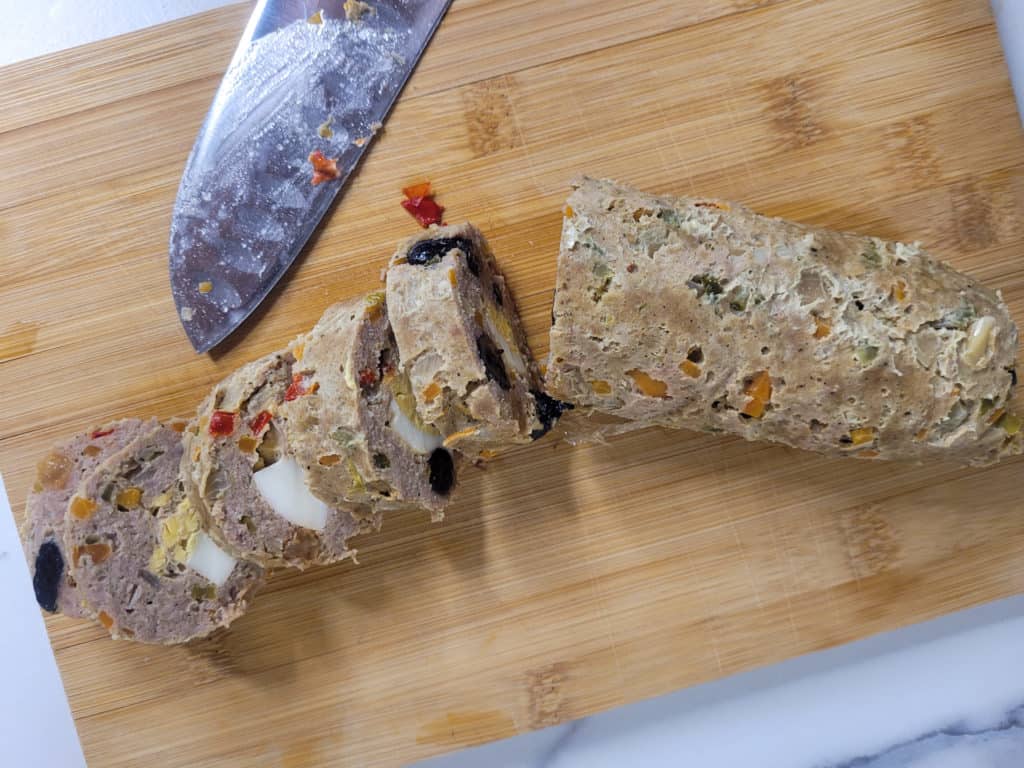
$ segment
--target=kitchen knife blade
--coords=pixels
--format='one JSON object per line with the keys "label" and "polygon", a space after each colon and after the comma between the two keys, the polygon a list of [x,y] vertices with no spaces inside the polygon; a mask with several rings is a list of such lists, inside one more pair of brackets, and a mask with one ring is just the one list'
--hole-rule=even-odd
{"label": "kitchen knife blade", "polygon": [[[248,23],[185,166],[172,217],[169,252],[170,278],[175,305],[184,328],[196,352],[206,352],[229,335],[258,305],[287,270],[369,146],[452,0],[373,0],[363,3],[322,0],[312,5],[301,0],[260,0]],[[317,150],[337,160],[338,178],[314,185],[310,153]]]}

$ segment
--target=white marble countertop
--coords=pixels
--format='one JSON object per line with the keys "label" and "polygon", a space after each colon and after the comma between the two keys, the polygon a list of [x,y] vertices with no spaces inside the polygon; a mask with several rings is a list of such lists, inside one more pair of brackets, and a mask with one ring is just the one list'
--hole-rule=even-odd
{"label": "white marble countertop", "polygon": [[[429,768],[543,766],[600,768],[621,765],[784,768],[1024,768],[1024,599],[1023,595],[845,646],[620,708],[570,723],[427,761]],[[0,633],[0,764],[11,765],[84,766],[84,761],[32,590],[0,479],[0,595],[11,630]],[[4,29],[0,34],[0,66],[227,4],[228,0],[52,0],[42,3],[0,0]],[[1024,104],[1024,0],[992,0],[1019,102]],[[17,751],[34,744],[31,754]]]}
{"label": "white marble countertop", "polygon": [[421,768],[619,768],[623,766],[725,768],[1016,768],[1024,767],[1024,595],[825,651],[613,710],[567,724],[425,761]]}

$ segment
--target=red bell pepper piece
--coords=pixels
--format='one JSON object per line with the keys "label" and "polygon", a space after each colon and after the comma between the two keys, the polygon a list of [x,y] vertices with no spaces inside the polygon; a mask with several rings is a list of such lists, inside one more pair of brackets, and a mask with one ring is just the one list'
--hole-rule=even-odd
{"label": "red bell pepper piece", "polygon": [[402,189],[402,192],[405,198],[410,199],[428,197],[432,197],[431,182],[426,181],[418,184],[411,185]]}
{"label": "red bell pepper piece", "polygon": [[218,436],[229,436],[234,432],[236,415],[234,412],[215,410],[211,416],[209,424],[209,431],[211,435]]}
{"label": "red bell pepper piece", "polygon": [[444,208],[436,203],[432,197],[423,196],[404,200],[401,203],[403,208],[413,216],[419,223],[422,227],[426,228],[433,224],[441,224]]}
{"label": "red bell pepper piece", "polygon": [[309,388],[309,380],[306,374],[299,373],[293,375],[292,381],[285,393],[284,401],[292,401],[301,396],[308,394],[312,391],[315,391],[317,387]]}
{"label": "red bell pepper piece", "polygon": [[263,410],[256,415],[249,423],[250,429],[253,434],[260,434],[271,420],[272,416],[269,411]]}

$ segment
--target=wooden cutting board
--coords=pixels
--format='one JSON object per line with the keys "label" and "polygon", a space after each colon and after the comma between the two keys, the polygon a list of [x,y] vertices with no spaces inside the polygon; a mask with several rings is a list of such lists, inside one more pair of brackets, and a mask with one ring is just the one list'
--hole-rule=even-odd
{"label": "wooden cutting board", "polygon": [[[171,208],[184,161],[250,9],[245,4],[4,69],[0,106],[0,467],[17,506],[32,480],[35,461],[54,440],[112,417],[188,415],[214,380],[309,328],[329,303],[372,289],[394,244],[415,226],[398,204],[402,185],[429,177],[452,220],[473,219],[490,237],[517,294],[536,354],[544,354],[566,182],[578,172],[614,177],[651,190],[739,199],[769,214],[913,241],[1001,290],[1018,320],[1024,320],[1024,143],[987,0],[777,0],[578,0],[567,2],[457,0],[372,152],[309,251],[247,329],[213,357],[193,354],[177,322],[167,282],[166,245]],[[222,637],[186,647],[156,648],[111,641],[89,623],[50,617],[48,626],[90,765],[387,766],[544,726],[1024,591],[1024,461],[976,470],[831,461],[785,449],[702,435],[648,429],[592,448],[539,443],[464,475],[461,493],[442,526],[415,515],[389,517],[382,533],[359,542],[360,563],[274,577],[248,614]]]}

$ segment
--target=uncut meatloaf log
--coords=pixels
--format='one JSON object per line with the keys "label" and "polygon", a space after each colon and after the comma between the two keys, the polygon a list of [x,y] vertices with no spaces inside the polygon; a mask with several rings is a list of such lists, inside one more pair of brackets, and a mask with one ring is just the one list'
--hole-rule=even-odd
{"label": "uncut meatloaf log", "polygon": [[928,257],[918,246],[826,230],[761,216],[741,206],[716,200],[652,196],[608,181],[584,179],[576,183],[565,207],[547,380],[553,394],[605,413],[653,424],[723,432],[777,442],[830,455],[886,459],[946,459],[982,465],[1021,451],[1020,419],[1007,410],[1016,375],[1017,330],[999,293]]}
{"label": "uncut meatloaf log", "polygon": [[39,462],[35,481],[26,499],[25,516],[21,532],[38,604],[45,610],[52,612],[58,611],[73,617],[89,617],[91,612],[82,604],[76,583],[70,573],[68,555],[64,548],[63,539],[65,515],[70,498],[80,483],[103,462],[141,434],[158,426],[155,420],[124,419],[105,424],[95,429],[75,436],[57,445]]}
{"label": "uncut meatloaf log", "polygon": [[309,383],[293,369],[294,358],[288,353],[272,353],[237,370],[216,385],[198,409],[197,417],[185,432],[185,453],[182,470],[189,498],[206,519],[211,536],[233,555],[265,565],[285,565],[299,568],[338,561],[353,556],[346,541],[359,531],[361,522],[371,526],[376,516],[367,508],[341,502],[330,507],[312,496],[302,482],[302,472],[288,448],[287,427],[280,410],[291,400],[309,396]]}
{"label": "uncut meatloaf log", "polygon": [[455,226],[435,227],[404,242],[392,258],[387,273],[387,304],[403,370],[408,375],[418,414],[445,436],[445,445],[473,458],[488,458],[515,443],[527,443],[548,431],[561,411],[541,390],[540,378],[518,318],[513,298],[484,236],[470,223]]}
{"label": "uncut meatloaf log", "polygon": [[262,582],[262,568],[252,563],[235,560],[215,545],[202,529],[202,519],[186,498],[179,477],[182,452],[182,436],[170,427],[158,426],[133,440],[101,465],[80,485],[68,504],[64,529],[65,547],[71,558],[71,570],[82,596],[98,620],[115,638],[130,638],[141,642],[167,644],[186,642],[228,625],[245,611],[253,591]]}
{"label": "uncut meatloaf log", "polygon": [[314,328],[291,344],[295,374],[304,377],[309,394],[282,404],[281,412],[287,422],[287,444],[303,468],[311,493],[329,504],[352,502],[371,504],[377,509],[423,508],[440,517],[455,483],[454,457],[442,445],[442,435],[418,418],[406,376],[401,372],[383,293],[378,292],[329,307]]}

